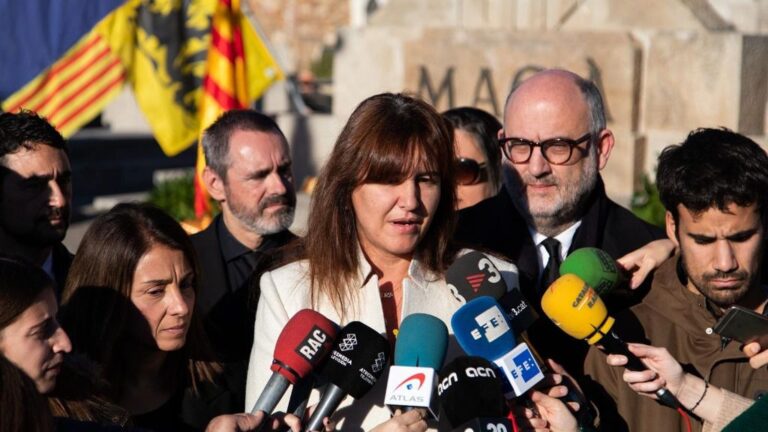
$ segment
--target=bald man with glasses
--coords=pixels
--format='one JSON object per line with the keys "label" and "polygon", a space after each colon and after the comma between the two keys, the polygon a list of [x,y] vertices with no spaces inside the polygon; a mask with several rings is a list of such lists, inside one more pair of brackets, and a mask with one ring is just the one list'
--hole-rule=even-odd
{"label": "bald man with glasses", "polygon": [[[571,72],[562,70],[545,70],[532,76],[513,89],[506,101],[503,127],[498,133],[505,185],[497,196],[461,211],[456,237],[462,242],[503,255],[517,264],[520,272],[520,285],[527,299],[538,309],[541,295],[558,275],[559,265],[569,252],[584,247],[598,247],[617,258],[637,249],[651,241],[663,237],[663,231],[644,222],[608,198],[599,171],[604,168],[614,147],[614,134],[607,128],[602,98],[595,84]],[[543,356],[554,358],[574,374],[581,374],[586,344],[568,338],[543,316],[528,330],[532,340]],[[645,286],[636,291],[623,290],[613,293],[605,299],[611,308],[623,308],[639,302],[649,286]]]}

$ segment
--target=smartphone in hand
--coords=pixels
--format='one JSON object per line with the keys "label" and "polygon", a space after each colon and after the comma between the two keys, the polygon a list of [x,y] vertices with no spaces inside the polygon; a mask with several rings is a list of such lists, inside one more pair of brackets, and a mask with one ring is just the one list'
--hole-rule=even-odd
{"label": "smartphone in hand", "polygon": [[732,306],[720,320],[716,324],[713,328],[713,331],[721,336],[733,339],[743,343],[749,343],[764,335],[768,334],[768,317],[755,312],[740,306]]}

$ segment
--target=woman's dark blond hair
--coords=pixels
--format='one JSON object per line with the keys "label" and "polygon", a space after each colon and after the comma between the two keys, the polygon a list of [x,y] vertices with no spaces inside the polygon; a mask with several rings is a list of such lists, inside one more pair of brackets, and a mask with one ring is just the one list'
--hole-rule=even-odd
{"label": "woman's dark blond hair", "polygon": [[[99,365],[111,387],[110,392],[115,399],[121,395],[125,367],[123,355],[129,318],[133,305],[130,299],[134,274],[139,261],[154,245],[162,245],[182,252],[193,270],[195,277],[194,288],[197,293],[199,267],[193,247],[187,235],[176,221],[161,210],[147,204],[119,204],[107,213],[97,218],[85,234],[70,269],[62,298],[61,321],[72,342],[74,351],[85,355]],[[190,382],[196,391],[199,382],[213,381],[220,368],[213,358],[198,315],[193,312],[186,342],[183,348],[170,356],[171,360],[179,363],[180,378]]]}
{"label": "woman's dark blond hair", "polygon": [[454,152],[450,127],[429,104],[408,95],[385,93],[367,98],[355,109],[338,138],[327,163],[319,176],[313,196],[308,223],[309,228],[303,247],[310,266],[312,304],[316,305],[320,296],[326,296],[342,316],[353,298],[350,286],[357,274],[359,263],[356,223],[351,197],[354,189],[364,183],[399,184],[418,169],[436,173],[441,183],[440,200],[429,228],[414,254],[424,267],[441,274],[452,261],[455,253],[450,242],[455,221]]}

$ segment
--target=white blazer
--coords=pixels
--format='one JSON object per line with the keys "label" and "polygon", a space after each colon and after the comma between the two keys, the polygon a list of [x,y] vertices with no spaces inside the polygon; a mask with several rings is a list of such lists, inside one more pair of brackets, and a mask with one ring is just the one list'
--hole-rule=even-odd
{"label": "white blazer", "polygon": [[[250,411],[272,373],[270,369],[277,338],[288,320],[300,310],[311,307],[308,262],[304,260],[291,263],[264,274],[260,281],[261,294],[256,314],[253,344],[248,368],[245,412]],[[428,271],[414,259],[410,265],[407,278],[402,281],[403,297],[401,319],[413,313],[426,313],[441,319],[453,335],[450,323],[451,317],[461,304],[451,293],[444,278]],[[327,298],[319,299],[317,311],[341,326],[353,321],[360,321],[384,335],[386,331],[378,280],[370,265],[361,253],[359,274],[355,286],[359,289],[358,302],[347,310],[343,322]],[[349,396],[344,399],[332,418],[337,424],[337,429],[344,431],[367,431],[390,419],[390,411],[383,403],[388,375],[386,371],[370,392],[358,401]],[[492,262],[500,271],[509,289],[518,289],[518,274],[516,265],[491,257]],[[446,357],[446,362],[464,353],[451,336]],[[277,406],[277,411],[285,411],[288,405],[290,389]],[[312,406],[319,401],[320,393],[316,388],[311,394],[308,405]],[[470,251],[464,250],[460,255]]]}

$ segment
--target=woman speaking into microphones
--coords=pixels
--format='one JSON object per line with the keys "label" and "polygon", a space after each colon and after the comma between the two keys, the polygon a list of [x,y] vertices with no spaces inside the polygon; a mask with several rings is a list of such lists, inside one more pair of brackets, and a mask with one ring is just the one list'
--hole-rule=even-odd
{"label": "woman speaking into microphones", "polygon": [[[264,273],[260,280],[261,295],[257,310],[246,392],[246,409],[250,409],[269,378],[273,352],[278,335],[291,316],[305,308],[316,310],[341,326],[357,320],[385,336],[392,347],[402,319],[414,313],[429,314],[441,320],[449,327],[451,316],[462,304],[451,292],[444,276],[447,268],[461,252],[451,242],[455,216],[455,157],[451,130],[432,107],[424,102],[406,95],[385,93],[368,98],[357,107],[342,130],[327,163],[319,176],[310,207],[307,236],[292,246],[294,253],[285,254],[298,259]],[[347,395],[332,417],[341,430],[370,430],[387,422],[397,422],[414,430],[427,429],[422,416],[411,412],[394,417],[383,403],[386,375],[367,394],[357,399]],[[510,286],[515,286],[516,267],[493,258],[494,263]],[[318,403],[320,392],[313,390],[308,400],[309,406]],[[448,361],[461,351],[454,343],[448,349]],[[276,409],[287,409],[289,399],[286,395]]]}

